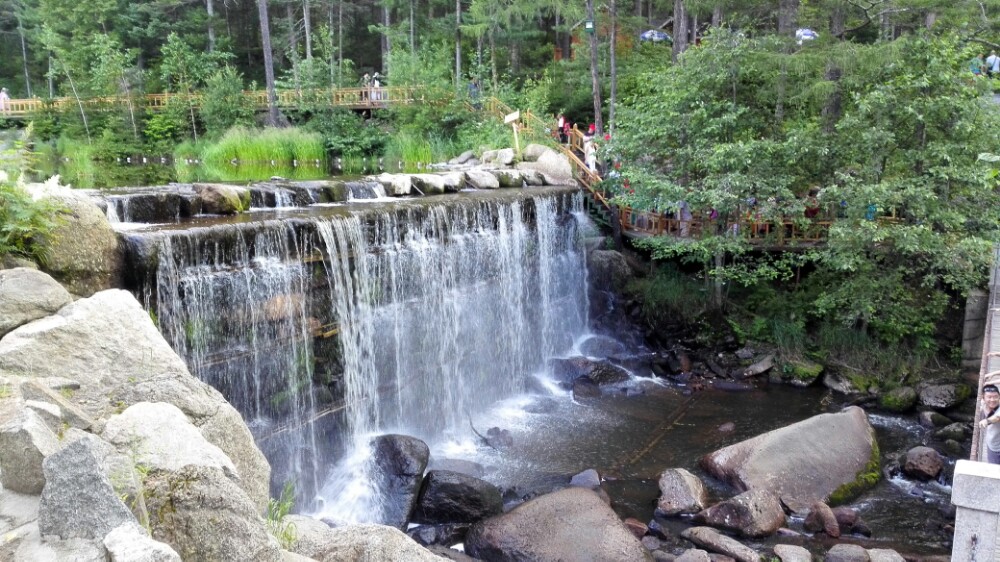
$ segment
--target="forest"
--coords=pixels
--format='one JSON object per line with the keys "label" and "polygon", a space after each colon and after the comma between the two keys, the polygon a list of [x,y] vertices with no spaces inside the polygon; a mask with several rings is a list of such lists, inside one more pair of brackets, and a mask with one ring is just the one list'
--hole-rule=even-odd
{"label": "forest", "polygon": [[[968,292],[984,287],[1000,229],[997,140],[1000,124],[993,95],[999,76],[973,74],[974,61],[1000,47],[1000,1],[882,0],[652,0],[585,2],[506,0],[322,0],[237,2],[6,0],[0,6],[0,82],[14,98],[107,99],[104,107],[51,106],[25,121],[38,151],[106,163],[138,152],[202,158],[225,143],[268,142],[251,129],[276,126],[287,131],[273,146],[292,144],[317,157],[443,160],[469,148],[481,150],[509,142],[502,125],[466,103],[470,81],[512,107],[597,125],[603,159],[622,166],[604,185],[619,205],[665,213],[677,212],[680,204],[706,215],[729,217],[749,213],[759,220],[805,219],[814,207],[833,220],[827,244],[801,251],[760,253],[741,236],[722,231],[693,240],[654,237],[639,244],[662,268],[633,287],[650,325],[678,317],[695,325],[715,322],[705,311],[726,308],[728,328],[740,338],[768,341],[789,356],[839,363],[857,374],[857,385],[892,386],[930,365],[954,367],[962,334],[956,334]],[[321,93],[331,88],[356,87],[364,74],[378,71],[390,86],[419,87],[429,102],[360,114],[327,106]],[[26,199],[5,187],[0,253],[31,254],[30,239],[44,234],[45,213],[28,211]],[[160,91],[179,94],[164,111],[151,111],[134,100]],[[269,112],[260,112],[243,93],[248,90],[271,91]],[[274,91],[301,92],[295,107],[274,108]],[[667,33],[668,41],[642,41],[649,30]]]}

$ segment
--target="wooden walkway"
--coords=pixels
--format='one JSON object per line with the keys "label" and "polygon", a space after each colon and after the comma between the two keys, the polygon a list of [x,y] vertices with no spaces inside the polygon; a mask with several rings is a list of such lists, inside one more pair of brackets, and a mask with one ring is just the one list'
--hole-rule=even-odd
{"label": "wooden walkway", "polygon": [[[76,111],[81,104],[85,109],[100,110],[122,107],[130,107],[155,111],[161,110],[173,104],[198,107],[202,100],[201,94],[180,94],[165,93],[131,96],[89,98],[78,101],[74,98],[66,97],[49,99],[33,98],[8,100],[0,110],[0,117],[23,119],[42,111]],[[384,108],[391,105],[421,103],[427,103],[424,89],[411,87],[384,87],[380,88],[343,88],[324,90],[285,90],[277,92],[277,105],[283,108],[294,107],[304,103],[320,104],[357,110]],[[247,91],[243,93],[260,111],[267,108],[267,91]]]}

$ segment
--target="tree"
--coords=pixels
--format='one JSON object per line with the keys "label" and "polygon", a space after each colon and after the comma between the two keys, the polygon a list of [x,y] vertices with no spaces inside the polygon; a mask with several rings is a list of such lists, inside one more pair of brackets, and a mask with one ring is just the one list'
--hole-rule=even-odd
{"label": "tree", "polygon": [[268,0],[257,0],[264,64],[268,106],[268,124],[271,126],[276,126],[278,121],[277,98],[275,88],[273,53],[271,46],[271,38],[268,17]]}

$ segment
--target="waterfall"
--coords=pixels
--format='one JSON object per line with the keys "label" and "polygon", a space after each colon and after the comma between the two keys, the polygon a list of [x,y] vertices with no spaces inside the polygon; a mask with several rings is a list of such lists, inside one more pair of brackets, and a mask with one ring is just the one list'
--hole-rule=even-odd
{"label": "waterfall", "polygon": [[130,235],[136,255],[146,255],[145,246],[154,245],[157,257],[149,286],[141,287],[164,335],[196,376],[219,389],[243,415],[272,466],[272,489],[293,479],[301,501],[319,497],[328,513],[346,520],[379,520],[377,496],[345,464],[333,469],[336,460],[364,463],[363,450],[374,433],[401,432],[425,439],[466,432],[469,416],[525,389],[526,378],[543,367],[548,357],[565,352],[587,328],[586,267],[575,216],[583,211],[580,193],[519,194],[507,200],[490,194],[433,204],[390,204],[351,212],[325,208],[311,216],[183,230],[170,229]]}

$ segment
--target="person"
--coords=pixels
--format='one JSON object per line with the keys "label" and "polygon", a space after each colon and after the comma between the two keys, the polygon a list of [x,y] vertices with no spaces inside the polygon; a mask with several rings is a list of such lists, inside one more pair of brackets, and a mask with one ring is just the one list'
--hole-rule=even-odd
{"label": "person", "polygon": [[593,123],[591,123],[588,128],[588,131],[585,136],[586,139],[593,139],[596,133],[596,125]]}
{"label": "person", "polygon": [[382,85],[382,78],[379,72],[376,71],[372,77],[372,93],[373,91],[372,99],[377,101],[381,99],[381,94],[380,89]]}
{"label": "person", "polygon": [[567,118],[564,123],[562,128],[564,141],[568,145],[570,142],[570,133],[572,126],[571,122]]}
{"label": "person", "polygon": [[468,94],[473,108],[477,110],[481,109],[480,94],[480,87],[478,79],[473,79],[468,86]]}
{"label": "person", "polygon": [[996,50],[992,50],[990,54],[985,61],[986,71],[987,75],[991,78],[1000,73],[1000,56],[998,56]]}
{"label": "person", "polygon": [[560,142],[564,144],[566,143],[565,131],[566,119],[563,113],[559,113],[557,119],[557,127],[556,132],[558,136]]}
{"label": "person", "polygon": [[1000,464],[1000,411],[1000,390],[995,384],[986,384],[982,390],[982,399],[983,419],[979,422],[980,428],[986,429],[982,441],[985,446],[986,459],[989,464]]}
{"label": "person", "polygon": [[584,139],[584,157],[587,168],[593,172],[597,172],[596,159],[596,146],[591,135]]}
{"label": "person", "polygon": [[0,88],[0,112],[6,112],[9,110],[10,100],[7,88],[3,87],[5,88]]}
{"label": "person", "polygon": [[804,214],[805,218],[815,218],[819,215],[820,207],[817,197],[819,192],[817,188],[814,187],[809,190],[805,203]]}
{"label": "person", "polygon": [[361,79],[360,83],[361,89],[361,97],[362,101],[369,101],[369,90],[371,83],[371,79],[370,75],[366,72]]}
{"label": "person", "polygon": [[982,73],[985,64],[981,53],[977,53],[973,59],[969,63],[969,68],[974,76],[980,76]]}

